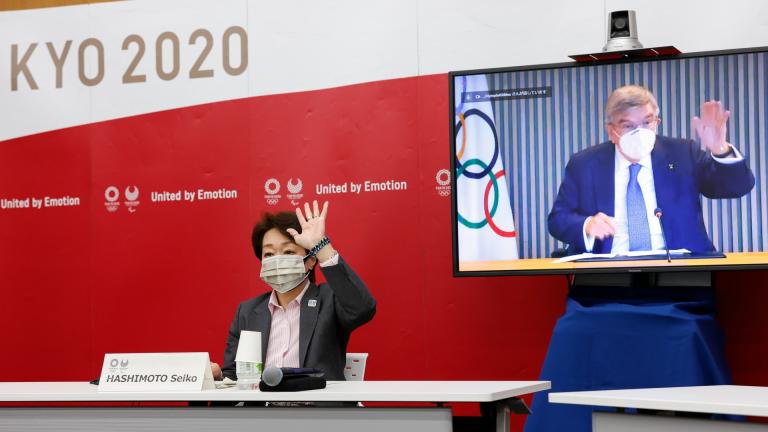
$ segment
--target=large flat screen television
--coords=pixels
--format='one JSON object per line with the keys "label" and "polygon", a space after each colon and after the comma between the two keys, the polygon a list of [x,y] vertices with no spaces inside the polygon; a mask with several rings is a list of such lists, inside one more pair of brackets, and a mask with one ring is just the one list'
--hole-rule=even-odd
{"label": "large flat screen television", "polygon": [[768,268],[768,47],[684,54],[669,57],[631,58],[603,63],[568,63],[450,72],[450,137],[454,274],[460,276],[550,273],[580,273]]}

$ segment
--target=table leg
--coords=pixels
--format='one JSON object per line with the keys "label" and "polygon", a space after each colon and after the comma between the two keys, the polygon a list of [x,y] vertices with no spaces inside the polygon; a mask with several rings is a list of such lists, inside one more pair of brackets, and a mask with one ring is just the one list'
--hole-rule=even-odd
{"label": "table leg", "polygon": [[530,414],[531,412],[525,403],[523,399],[516,397],[498,401],[495,403],[496,413],[496,426],[495,428],[496,432],[509,432],[510,426],[510,413],[519,414]]}

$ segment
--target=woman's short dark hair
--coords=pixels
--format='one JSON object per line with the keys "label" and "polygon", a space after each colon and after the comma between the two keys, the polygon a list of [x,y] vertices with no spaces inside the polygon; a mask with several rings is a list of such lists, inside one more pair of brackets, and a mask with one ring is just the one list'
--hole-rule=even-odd
{"label": "woman's short dark hair", "polygon": [[[253,250],[257,258],[260,260],[262,259],[263,239],[266,232],[274,228],[291,240],[294,238],[286,231],[291,227],[299,233],[303,232],[302,231],[298,218],[294,212],[289,212],[285,211],[277,213],[264,213],[261,219],[253,228],[251,237]],[[309,276],[310,281],[314,282],[314,266]]]}
{"label": "woman's short dark hair", "polygon": [[275,228],[282,234],[292,240],[292,236],[287,231],[290,227],[300,233],[302,231],[296,214],[292,212],[280,212],[278,213],[265,213],[260,220],[254,227],[252,233],[252,244],[255,255],[260,261],[262,258],[263,239],[266,232]]}

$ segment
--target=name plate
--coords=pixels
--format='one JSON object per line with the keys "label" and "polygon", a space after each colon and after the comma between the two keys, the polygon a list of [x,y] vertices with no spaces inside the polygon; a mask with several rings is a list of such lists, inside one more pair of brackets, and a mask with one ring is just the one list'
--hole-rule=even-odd
{"label": "name plate", "polygon": [[114,392],[188,391],[197,391],[215,389],[208,353],[199,352],[197,353],[139,353],[105,354],[102,370],[97,391]]}

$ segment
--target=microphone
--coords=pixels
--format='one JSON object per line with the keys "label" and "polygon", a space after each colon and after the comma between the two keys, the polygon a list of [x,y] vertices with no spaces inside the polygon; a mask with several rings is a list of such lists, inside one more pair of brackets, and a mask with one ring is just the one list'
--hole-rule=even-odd
{"label": "microphone", "polygon": [[273,387],[277,386],[282,382],[287,379],[295,377],[322,377],[324,373],[323,369],[311,368],[293,368],[285,367],[281,368],[273,367],[267,367],[262,374],[262,381],[267,385]]}
{"label": "microphone", "polygon": [[663,213],[661,209],[657,207],[654,211],[654,215],[658,218],[661,228],[662,232],[662,237],[664,241],[665,245],[665,249],[667,254],[668,263],[671,263],[671,256],[668,243],[666,237],[665,228],[662,217]]}

